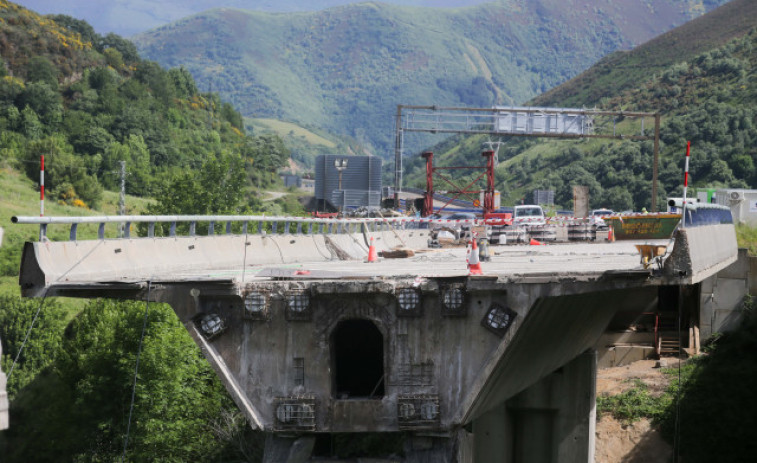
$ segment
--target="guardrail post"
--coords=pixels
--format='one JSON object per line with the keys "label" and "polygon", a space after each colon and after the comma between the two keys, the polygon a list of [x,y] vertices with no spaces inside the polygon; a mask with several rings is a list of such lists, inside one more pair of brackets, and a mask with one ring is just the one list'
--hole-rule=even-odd
{"label": "guardrail post", "polygon": [[248,221],[244,221],[243,224],[242,229],[242,233],[245,235],[249,234],[248,233]]}
{"label": "guardrail post", "polygon": [[131,222],[125,222],[124,231],[124,237],[128,239],[129,237],[130,239],[130,234]]}
{"label": "guardrail post", "polygon": [[103,222],[99,224],[98,229],[98,239],[103,240],[105,239],[105,223]]}
{"label": "guardrail post", "polygon": [[175,222],[171,222],[169,233],[170,238],[171,237],[174,237],[176,234],[176,222],[174,221]]}
{"label": "guardrail post", "polygon": [[214,227],[215,223],[214,221],[210,221],[209,223],[208,230],[208,236],[212,236],[214,233]]}
{"label": "guardrail post", "polygon": [[47,224],[40,224],[39,241],[44,241],[45,237],[46,239],[46,234]]}
{"label": "guardrail post", "polygon": [[69,239],[71,241],[76,241],[77,237],[77,230],[78,224],[76,223],[72,223],[71,225]]}
{"label": "guardrail post", "polygon": [[196,223],[195,221],[191,221],[190,224],[189,232],[189,236],[193,236],[195,235]]}
{"label": "guardrail post", "polygon": [[289,221],[285,221],[285,228],[284,233],[286,234],[290,234],[290,223]]}
{"label": "guardrail post", "polygon": [[225,233],[228,235],[232,233],[232,222],[227,220],[226,225]]}
{"label": "guardrail post", "polygon": [[278,232],[278,223],[277,221],[273,221],[272,224],[272,232],[273,234],[277,234]]}
{"label": "guardrail post", "polygon": [[152,222],[148,224],[148,237],[153,238],[155,235],[155,224],[156,223]]}
{"label": "guardrail post", "polygon": [[298,222],[297,227],[297,232],[295,233],[299,234],[297,235],[302,234],[302,223],[300,222]]}

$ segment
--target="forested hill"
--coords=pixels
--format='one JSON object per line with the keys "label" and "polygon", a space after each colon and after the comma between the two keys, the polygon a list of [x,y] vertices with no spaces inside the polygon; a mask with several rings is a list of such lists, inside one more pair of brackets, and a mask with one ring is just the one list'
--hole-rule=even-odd
{"label": "forested hill", "polygon": [[[237,212],[256,202],[245,199],[246,185],[253,180],[260,184],[270,178],[268,172],[287,163],[288,154],[277,137],[253,137],[245,134],[241,115],[228,103],[222,101],[217,93],[201,93],[190,73],[180,68],[166,70],[156,63],[141,59],[132,42],[113,34],[100,36],[86,22],[65,16],[42,17],[15,4],[2,0],[0,7],[0,149],[3,165],[25,171],[35,181],[39,176],[39,157],[46,155],[46,188],[49,199],[86,207],[97,207],[103,188],[116,189],[119,184],[118,172],[121,160],[125,162],[127,174],[126,192],[139,196],[159,196],[170,213]],[[175,182],[198,186],[185,192],[195,203],[168,202],[170,187]],[[238,191],[199,194],[197,188],[215,185],[218,190],[225,183],[239,186]]]}
{"label": "forested hill", "polygon": [[272,117],[321,128],[360,140],[380,156],[391,152],[396,104],[422,104],[477,106],[520,103],[572,77],[608,53],[633,46],[686,21],[723,2],[719,0],[619,0],[600,4],[589,0],[549,1],[504,1],[460,9],[417,8],[369,2],[306,13],[274,14],[223,8],[196,15],[135,37],[140,53],[167,66],[185,66],[203,89],[212,87],[227,98],[246,116]]}
{"label": "forested hill", "polygon": [[[627,53],[619,53],[587,70],[583,75],[535,100],[537,104],[560,106],[595,105],[598,109],[661,112],[662,116],[658,207],[663,208],[665,196],[681,196],[685,141],[692,141],[690,187],[757,188],[757,72],[757,4],[752,0],[735,0],[697,20]],[[572,207],[572,185],[589,185],[592,207],[610,207],[618,211],[651,206],[652,142],[525,140],[511,137],[500,150],[496,175],[498,188],[503,192],[503,204],[512,204],[524,200],[530,203],[533,189],[550,189],[556,192],[555,202],[564,207]],[[458,137],[434,148],[440,163],[462,165],[479,160],[485,137]],[[424,186],[421,160],[411,157],[412,171],[406,177],[409,186]]]}
{"label": "forested hill", "polygon": [[655,38],[629,51],[618,51],[606,57],[578,76],[540,95],[533,100],[532,104],[546,106],[558,104],[589,107],[598,103],[601,99],[611,95],[617,95],[623,90],[634,87],[640,82],[646,81],[650,75],[664,71],[667,67],[680,62],[689,60],[702,53],[724,45],[733,38],[740,37],[757,26],[757,2],[750,0],[733,0],[719,8]]}

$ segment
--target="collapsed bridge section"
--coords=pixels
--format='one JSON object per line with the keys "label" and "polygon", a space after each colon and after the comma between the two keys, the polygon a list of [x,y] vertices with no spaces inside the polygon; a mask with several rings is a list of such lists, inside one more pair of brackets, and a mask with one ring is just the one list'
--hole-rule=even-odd
{"label": "collapsed bridge section", "polygon": [[[428,230],[376,227],[324,221],[334,233],[307,233],[223,234],[26,243],[19,282],[26,296],[120,297],[170,303],[253,426],[269,433],[266,461],[295,461],[296,449],[311,448],[318,437],[334,433],[404,433],[406,441],[404,461],[586,461],[593,451],[593,393],[596,358],[590,350],[615,313],[634,306],[639,289],[673,284],[692,285],[734,261],[736,255],[735,236],[731,224],[678,230],[674,241],[656,243],[666,250],[658,266],[644,266],[633,243],[511,246],[494,251],[490,261],[481,263],[483,276],[469,275],[465,249],[425,249]],[[370,241],[383,252],[400,245],[416,249],[414,257],[364,262]],[[300,219],[245,218],[269,223],[257,229],[272,231],[271,221]]]}

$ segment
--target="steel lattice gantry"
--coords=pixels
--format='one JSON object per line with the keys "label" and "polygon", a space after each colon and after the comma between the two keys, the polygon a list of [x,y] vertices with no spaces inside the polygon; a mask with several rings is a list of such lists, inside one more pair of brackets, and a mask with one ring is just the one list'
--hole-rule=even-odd
{"label": "steel lattice gantry", "polygon": [[[642,141],[650,140],[654,142],[653,157],[652,199],[651,211],[656,213],[657,207],[656,201],[657,195],[660,128],[660,113],[537,107],[507,107],[475,108],[398,105],[395,117],[395,176],[394,195],[395,207],[399,207],[399,194],[402,190],[402,158],[405,133],[415,132],[461,134],[478,134],[573,139],[595,138]],[[630,133],[628,128],[618,126],[618,121],[628,118],[640,120],[640,133]],[[653,119],[654,131],[653,135],[646,135],[645,130],[645,121],[648,117]]]}

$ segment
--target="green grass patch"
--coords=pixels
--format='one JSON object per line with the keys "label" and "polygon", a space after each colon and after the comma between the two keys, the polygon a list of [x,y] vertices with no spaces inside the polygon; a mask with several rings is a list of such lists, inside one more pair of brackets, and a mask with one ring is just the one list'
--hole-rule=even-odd
{"label": "green grass patch", "polygon": [[331,148],[335,148],[337,144],[296,124],[274,119],[247,119],[254,129],[264,132],[273,132],[284,138],[288,136],[299,137],[303,139],[308,143],[314,145],[320,145]]}
{"label": "green grass patch", "polygon": [[746,248],[750,255],[757,256],[757,227],[744,224],[740,224],[736,226],[737,241],[739,248]]}
{"label": "green grass patch", "polygon": [[643,418],[647,418],[657,422],[664,416],[674,397],[675,391],[670,388],[660,395],[654,395],[650,392],[648,387],[643,381],[636,379],[633,387],[620,394],[611,396],[601,396],[597,398],[597,405],[598,417],[604,414],[609,414],[624,423],[631,423]]}

